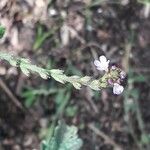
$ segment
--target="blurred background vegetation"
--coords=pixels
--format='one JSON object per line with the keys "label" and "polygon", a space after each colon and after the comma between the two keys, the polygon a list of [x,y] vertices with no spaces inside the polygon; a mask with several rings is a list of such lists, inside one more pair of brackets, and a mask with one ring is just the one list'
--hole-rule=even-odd
{"label": "blurred background vegetation", "polygon": [[0,41],[0,50],[4,50],[18,56],[29,58],[33,63],[45,68],[50,69],[54,68],[63,69],[67,75],[88,75],[97,78],[102,74],[96,70],[93,64],[94,59],[96,59],[101,55],[105,55],[112,63],[122,68],[128,75],[127,83],[123,83],[126,88],[123,94],[119,96],[112,95],[112,89],[109,89],[98,92],[93,91],[87,87],[83,87],[80,91],[73,88],[70,84],[64,86],[51,79],[43,80],[34,74],[27,78],[20,70],[10,66],[7,62],[0,61],[0,150],[26,150],[39,149],[39,143],[44,138],[53,130],[52,125],[56,123],[59,119],[64,119],[67,124],[77,126],[79,130],[79,135],[83,140],[83,145],[82,150],[111,150],[115,149],[130,150],[150,150],[150,82],[149,74],[150,70],[150,39],[150,0],[0,0],[0,24],[6,27],[6,32],[4,36]]}

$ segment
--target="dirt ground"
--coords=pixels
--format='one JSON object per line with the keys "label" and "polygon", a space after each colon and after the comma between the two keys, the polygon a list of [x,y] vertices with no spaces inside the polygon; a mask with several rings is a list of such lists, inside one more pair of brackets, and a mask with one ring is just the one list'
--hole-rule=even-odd
{"label": "dirt ground", "polygon": [[[64,85],[58,83],[51,79],[43,80],[34,74],[27,78],[19,69],[12,67],[5,61],[0,61],[0,150],[29,150],[38,149],[41,141],[45,135],[56,113],[59,103],[63,99],[66,94],[70,95],[68,103],[62,113],[63,118],[67,124],[77,126],[79,130],[79,135],[83,140],[83,145],[82,150],[115,150],[119,149],[124,150],[150,150],[150,81],[149,75],[150,71],[150,4],[145,4],[137,0],[56,0],[0,0],[0,24],[6,27],[6,32],[4,36],[0,41],[0,50],[8,51],[18,56],[29,58],[33,63],[46,68],[56,68],[63,69],[67,75],[88,75],[97,78],[102,74],[93,66],[93,61],[101,55],[105,55],[112,63],[117,65],[127,72],[128,76],[128,80],[124,86],[126,87],[122,95],[117,96],[112,94],[112,89],[107,89],[99,92],[95,92],[85,86],[80,90],[76,90],[68,84]],[[27,102],[34,99],[31,105]],[[50,93],[48,89],[52,89],[54,92]]]}

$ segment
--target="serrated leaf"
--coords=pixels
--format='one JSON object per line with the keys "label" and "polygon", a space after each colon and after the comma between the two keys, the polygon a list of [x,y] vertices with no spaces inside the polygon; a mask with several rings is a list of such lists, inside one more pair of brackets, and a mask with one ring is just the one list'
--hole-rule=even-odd
{"label": "serrated leaf", "polygon": [[64,135],[64,139],[66,140],[63,140],[62,144],[59,146],[61,146],[60,150],[79,150],[81,148],[82,144],[81,138],[80,140],[77,135],[77,131],[78,131],[76,127],[72,126],[71,126],[66,129],[70,131],[65,133],[67,134]]}
{"label": "serrated leaf", "polygon": [[54,132],[54,136],[52,137],[51,138],[49,143],[42,143],[42,147],[41,147],[42,149],[40,150],[79,150],[81,147],[83,143],[81,139],[78,137],[77,132],[78,131],[76,127],[74,126],[70,126],[70,127],[65,124],[66,123],[60,122],[60,124],[56,127]]}

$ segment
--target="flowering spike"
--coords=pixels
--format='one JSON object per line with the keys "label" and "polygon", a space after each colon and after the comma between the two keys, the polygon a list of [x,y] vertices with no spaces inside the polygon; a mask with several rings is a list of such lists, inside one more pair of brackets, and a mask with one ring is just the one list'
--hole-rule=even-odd
{"label": "flowering spike", "polygon": [[109,64],[110,60],[106,60],[108,59],[103,55],[99,57],[99,60],[95,60],[94,63],[98,70],[105,71],[105,73],[103,77],[99,79],[99,85],[101,88],[105,88],[109,86],[112,87],[113,87],[113,93],[118,95],[122,93],[124,89],[125,88],[121,85],[121,81],[125,78],[126,75],[124,71],[123,71],[119,68],[113,65],[114,66],[109,66]]}
{"label": "flowering spike", "polygon": [[[117,94],[121,94],[123,92],[124,88],[121,84],[121,83],[124,79],[126,75],[121,69],[115,66],[109,66],[109,64],[110,60],[107,60],[105,56],[103,56],[103,55],[99,57],[99,60],[95,60],[94,63],[98,70],[105,71],[105,73],[102,77],[97,80],[90,78],[92,77],[86,76],[82,77],[78,76],[68,76],[64,74],[63,70],[55,69],[48,70],[37,66],[32,64],[31,62],[26,59],[15,56],[12,55],[4,52],[0,52],[0,59],[3,59],[7,61],[12,65],[16,67],[20,67],[22,71],[23,72],[28,76],[29,74],[33,72],[38,74],[39,75],[44,79],[46,79],[51,77],[57,81],[62,83],[64,84],[67,82],[71,83],[76,89],[80,89],[80,88],[82,85],[87,86],[94,90],[100,90],[109,87],[113,87],[113,93],[119,95]],[[19,64],[18,62],[19,59]]]}

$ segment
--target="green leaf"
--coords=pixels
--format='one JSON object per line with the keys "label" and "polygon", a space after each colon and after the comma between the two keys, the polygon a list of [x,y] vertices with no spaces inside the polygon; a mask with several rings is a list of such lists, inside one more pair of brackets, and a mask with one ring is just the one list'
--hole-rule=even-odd
{"label": "green leaf", "polygon": [[[63,92],[64,91],[64,93],[62,93],[62,97],[59,96],[60,99],[59,100],[60,101],[59,105],[57,109],[57,113],[56,116],[61,116],[63,113],[65,108],[69,101],[71,94],[69,90],[66,94],[65,90],[62,91]],[[58,104],[58,99],[57,98],[57,102]]]}
{"label": "green leaf", "polygon": [[72,83],[75,88],[77,89],[81,89],[81,84],[79,83],[73,82],[75,83]]}
{"label": "green leaf", "polygon": [[64,78],[63,80],[64,75],[59,74],[61,75],[57,74],[51,74],[52,77],[57,81],[63,84],[65,83]]}
{"label": "green leaf", "polygon": [[44,72],[39,72],[39,75],[42,77],[40,78],[47,79],[49,78],[48,73]]}
{"label": "green leaf", "polygon": [[142,144],[149,144],[150,140],[150,136],[147,134],[142,134],[141,139]]}
{"label": "green leaf", "polygon": [[139,97],[139,93],[138,89],[132,89],[131,91],[130,89],[130,94],[134,99],[138,99]]}
{"label": "green leaf", "polygon": [[65,111],[65,114],[69,117],[74,117],[76,114],[78,109],[77,106],[68,106]]}
{"label": "green leaf", "polygon": [[2,38],[5,32],[5,28],[2,26],[0,26],[0,38]]}
{"label": "green leaf", "polygon": [[131,82],[145,82],[147,79],[147,77],[143,75],[137,75],[139,76],[135,76],[129,80],[133,81]]}
{"label": "green leaf", "polygon": [[80,81],[86,84],[91,80],[91,77],[87,76],[86,76],[84,77],[83,77],[79,80],[82,80]]}
{"label": "green leaf", "polygon": [[10,58],[9,62],[12,66],[16,67],[16,63],[17,64],[15,60]]}
{"label": "green leaf", "polygon": [[22,66],[20,66],[21,71],[27,76],[29,76],[30,73],[28,69],[27,69]]}
{"label": "green leaf", "polygon": [[50,141],[49,142],[43,141],[42,143],[41,150],[79,150],[81,147],[83,143],[81,139],[78,137],[77,133],[78,129],[74,126],[67,126],[64,122],[60,122],[58,126],[55,129],[53,137],[50,137]]}
{"label": "green leaf", "polygon": [[70,77],[72,80],[76,80],[80,79],[80,77],[76,75],[74,75]]}
{"label": "green leaf", "polygon": [[89,86],[91,88],[94,90],[100,90],[99,87],[99,80],[95,80],[91,82]]}
{"label": "green leaf", "polygon": [[59,69],[51,69],[50,72],[54,74],[63,74],[64,71]]}
{"label": "green leaf", "polygon": [[28,64],[32,62],[30,60],[25,58],[21,58],[20,61],[23,63],[27,63]]}
{"label": "green leaf", "polygon": [[47,145],[46,141],[42,141],[41,146],[40,144],[40,149],[42,150],[46,150],[47,149]]}
{"label": "green leaf", "polygon": [[36,100],[36,95],[34,95],[31,93],[32,94],[28,95],[27,99],[25,101],[25,106],[29,108],[30,107],[33,105]]}
{"label": "green leaf", "polygon": [[65,89],[59,89],[57,92],[56,96],[55,97],[55,101],[58,107],[59,106],[60,106],[65,96]]}

